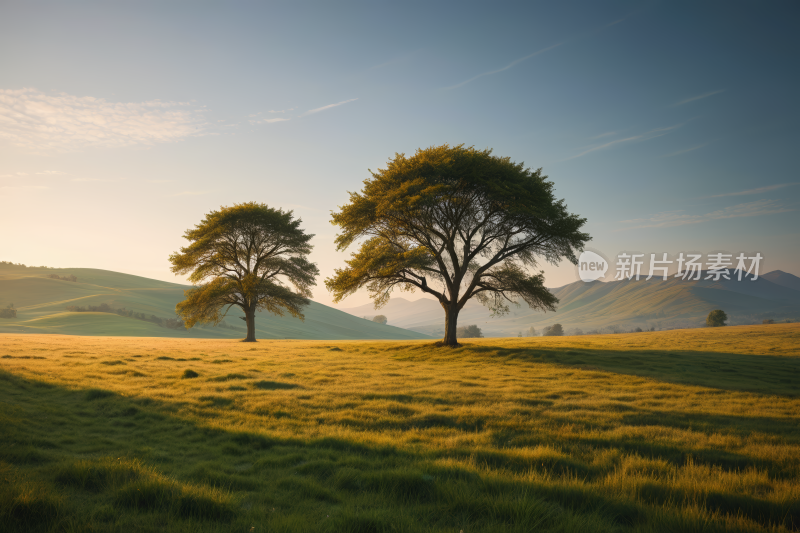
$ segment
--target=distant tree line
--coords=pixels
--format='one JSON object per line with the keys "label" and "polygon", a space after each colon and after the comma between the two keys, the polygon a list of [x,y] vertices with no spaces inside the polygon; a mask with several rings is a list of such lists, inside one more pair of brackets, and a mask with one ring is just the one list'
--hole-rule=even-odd
{"label": "distant tree line", "polygon": [[26,266],[25,264],[19,263],[15,263],[8,261],[0,261],[0,265],[5,266],[15,266],[25,268],[34,268],[49,269],[53,269],[56,267],[40,266]]}
{"label": "distant tree line", "polygon": [[76,282],[77,282],[77,277],[73,275],[65,276],[59,276],[56,274],[50,274],[47,278],[61,280],[65,281]]}
{"label": "distant tree line", "polygon": [[483,338],[482,330],[476,325],[470,325],[466,326],[462,326],[457,328],[457,336],[463,338]]}
{"label": "distant tree line", "polygon": [[153,315],[149,315],[121,308],[115,309],[106,303],[102,303],[98,306],[68,306],[66,309],[71,312],[91,312],[112,313],[123,317],[136,319],[152,323],[161,327],[172,329],[180,329],[184,328],[184,322],[179,318],[164,318]]}

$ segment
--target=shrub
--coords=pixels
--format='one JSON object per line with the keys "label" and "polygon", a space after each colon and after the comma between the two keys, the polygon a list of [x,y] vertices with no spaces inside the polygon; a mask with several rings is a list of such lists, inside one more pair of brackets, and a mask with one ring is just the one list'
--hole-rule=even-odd
{"label": "shrub", "polygon": [[189,369],[185,370],[182,376],[184,378],[195,378],[199,376],[199,374],[192,370]]}
{"label": "shrub", "polygon": [[774,319],[764,319],[762,322],[762,324],[773,324],[775,323]]}
{"label": "shrub", "polygon": [[724,311],[718,309],[710,312],[706,320],[707,327],[721,327],[726,325],[725,322],[729,319]]}
{"label": "shrub", "polygon": [[73,275],[65,276],[61,277],[56,274],[49,274],[48,278],[60,280],[73,282],[77,282],[77,277]]}

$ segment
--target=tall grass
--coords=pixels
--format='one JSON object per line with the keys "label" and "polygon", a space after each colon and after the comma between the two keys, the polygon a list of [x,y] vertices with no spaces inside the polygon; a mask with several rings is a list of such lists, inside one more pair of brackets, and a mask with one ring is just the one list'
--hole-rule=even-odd
{"label": "tall grass", "polygon": [[611,531],[780,531],[800,528],[800,325],[789,324],[569,338],[479,339],[457,349],[435,348],[424,342],[354,342],[263,341],[255,345],[222,340],[145,339],[0,335],[0,529],[11,531]]}

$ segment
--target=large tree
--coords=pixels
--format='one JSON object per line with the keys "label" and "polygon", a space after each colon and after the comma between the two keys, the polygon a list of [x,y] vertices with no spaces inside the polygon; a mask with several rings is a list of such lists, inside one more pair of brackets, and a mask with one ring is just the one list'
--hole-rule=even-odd
{"label": "large tree", "polygon": [[233,306],[239,307],[243,312],[248,331],[244,342],[255,342],[255,314],[257,310],[267,310],[282,317],[285,311],[296,318],[305,319],[301,309],[310,303],[311,289],[319,272],[315,264],[308,261],[313,235],[307,234],[300,228],[301,220],[293,218],[292,210],[287,212],[250,201],[210,212],[194,229],[187,230],[183,236],[191,243],[171,256],[172,272],[180,274],[191,273],[189,280],[196,286],[185,291],[185,299],[175,307],[188,329],[198,323],[219,324]]}
{"label": "large tree", "polygon": [[457,314],[473,296],[497,314],[509,312],[508,304],[521,299],[533,309],[554,310],[558,300],[544,286],[544,273],[529,273],[541,258],[554,264],[563,259],[576,263],[576,254],[591,237],[580,231],[586,220],[570,213],[563,201],[554,199],[553,184],[538,170],[532,171],[506,157],[493,156],[490,150],[444,145],[418,150],[412,158],[399,153],[364,182],[363,191],[350,194],[350,202],[332,214],[332,223],[342,228],[336,240],[339,251],[361,240],[360,249],[325,283],[337,302],[366,286],[378,309],[387,302],[393,288],[422,291],[437,298],[445,312],[445,345],[457,345]]}

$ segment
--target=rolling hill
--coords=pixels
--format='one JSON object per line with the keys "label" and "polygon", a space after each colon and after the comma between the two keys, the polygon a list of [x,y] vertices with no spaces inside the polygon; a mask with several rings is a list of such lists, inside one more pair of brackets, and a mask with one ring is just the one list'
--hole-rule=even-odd
{"label": "rolling hill", "polygon": [[[475,301],[468,302],[459,316],[459,325],[477,324],[486,336],[515,336],[532,326],[539,330],[558,321],[567,329],[580,329],[584,332],[616,327],[629,330],[637,327],[663,329],[702,326],[710,310],[723,309],[730,316],[730,324],[745,324],[760,323],[763,318],[800,319],[800,291],[791,287],[800,284],[800,278],[781,271],[775,271],[754,280],[689,281],[671,278],[666,281],[655,279],[649,281],[577,282],[551,290],[560,300],[557,312],[547,313],[531,310],[526,306],[512,307],[508,315],[493,318],[487,309]],[[379,312],[387,316],[390,324],[437,336],[443,333],[444,313],[438,302],[427,298],[411,301],[401,298],[394,298]],[[370,317],[378,313],[369,304],[343,310],[351,314]]]}
{"label": "rolling hill", "polygon": [[[238,317],[241,313],[232,312],[223,327],[195,327],[190,330],[162,327],[153,322],[106,312],[70,312],[67,307],[81,307],[85,309],[106,304],[112,309],[124,308],[137,313],[164,319],[175,317],[175,305],[183,299],[183,292],[188,286],[103,270],[79,268],[57,269],[0,264],[0,309],[13,303],[17,311],[17,318],[0,318],[0,333],[52,333],[78,335],[205,338],[242,338],[246,334],[244,323],[239,323]],[[425,334],[396,327],[377,324],[312,301],[305,313],[305,322],[289,316],[280,317],[264,312],[258,315],[256,321],[256,336],[260,339],[387,339],[400,340],[429,338]],[[50,278],[51,274],[61,277],[77,276],[76,282]]]}

